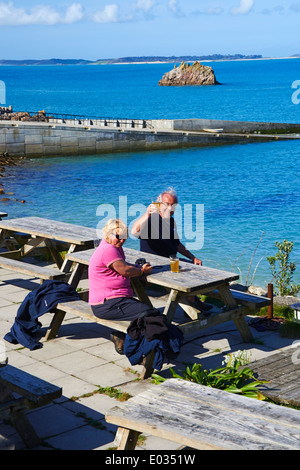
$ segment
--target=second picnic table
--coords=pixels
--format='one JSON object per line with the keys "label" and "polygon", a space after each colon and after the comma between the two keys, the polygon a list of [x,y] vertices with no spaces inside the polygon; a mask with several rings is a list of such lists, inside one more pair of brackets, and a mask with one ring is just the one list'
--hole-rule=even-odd
{"label": "second picnic table", "polygon": [[[131,278],[132,286],[139,300],[152,305],[145,288],[146,283],[164,287],[170,292],[163,312],[171,323],[173,319],[178,305],[187,313],[190,318],[187,322],[180,324],[180,329],[188,335],[198,330],[214,326],[218,324],[233,320],[244,341],[249,343],[253,339],[252,334],[244,317],[247,314],[253,312],[270,303],[270,299],[247,294],[242,294],[231,289],[229,283],[240,278],[237,274],[203,266],[197,266],[184,261],[180,262],[180,273],[171,273],[169,259],[128,248],[124,248],[126,261],[132,264],[139,258],[145,258],[153,267],[152,273],[144,280],[140,278]],[[208,294],[219,295],[226,307],[216,314],[204,316],[193,305],[190,299],[193,295]],[[82,276],[84,269],[88,264],[95,249],[91,249],[78,252],[74,252],[66,255],[67,259],[76,263],[69,281],[72,286],[76,288]]]}
{"label": "second picnic table", "polygon": [[26,256],[35,248],[39,246],[44,242],[48,249],[54,261],[62,272],[67,272],[71,264],[68,259],[63,259],[56,247],[55,241],[66,242],[69,246],[68,253],[72,253],[77,250],[88,248],[92,247],[95,239],[97,239],[96,229],[39,217],[25,217],[19,218],[0,220],[0,247],[4,245],[6,237],[10,236],[19,241],[20,239],[19,234],[28,235],[28,240],[24,241],[21,250],[22,256]]}

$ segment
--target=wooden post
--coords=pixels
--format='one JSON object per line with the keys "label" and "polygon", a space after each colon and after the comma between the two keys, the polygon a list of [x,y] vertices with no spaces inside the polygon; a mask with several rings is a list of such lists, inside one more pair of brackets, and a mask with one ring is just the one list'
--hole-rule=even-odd
{"label": "wooden post", "polygon": [[270,298],[271,302],[269,306],[268,307],[268,313],[267,317],[268,319],[272,319],[273,317],[273,285],[274,284],[270,283],[268,285],[268,298]]}

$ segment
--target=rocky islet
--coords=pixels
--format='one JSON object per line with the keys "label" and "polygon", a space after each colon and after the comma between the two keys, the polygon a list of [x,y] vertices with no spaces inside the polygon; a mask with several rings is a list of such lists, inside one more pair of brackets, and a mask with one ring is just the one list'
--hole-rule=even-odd
{"label": "rocky islet", "polygon": [[216,78],[212,67],[203,65],[199,62],[195,61],[192,65],[182,62],[177,68],[176,63],[172,70],[164,74],[163,78],[158,82],[159,86],[180,86],[195,85],[199,86],[208,85],[220,85]]}

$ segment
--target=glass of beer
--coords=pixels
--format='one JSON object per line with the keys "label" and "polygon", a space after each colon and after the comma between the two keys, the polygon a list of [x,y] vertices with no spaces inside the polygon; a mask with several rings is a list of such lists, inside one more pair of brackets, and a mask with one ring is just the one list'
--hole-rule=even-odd
{"label": "glass of beer", "polygon": [[171,272],[175,273],[179,273],[179,258],[178,258],[175,256],[170,256],[170,262]]}
{"label": "glass of beer", "polygon": [[161,200],[159,196],[156,200],[157,201],[153,201],[152,199],[152,203],[156,208],[157,212],[161,211],[160,210],[161,202]]}

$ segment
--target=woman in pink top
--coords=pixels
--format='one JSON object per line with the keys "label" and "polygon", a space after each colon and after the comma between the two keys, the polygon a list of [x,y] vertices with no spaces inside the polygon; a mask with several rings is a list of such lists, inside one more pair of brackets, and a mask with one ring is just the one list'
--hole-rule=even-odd
{"label": "woman in pink top", "polygon": [[[128,230],[126,225],[119,219],[112,219],[108,221],[103,230],[103,239],[92,256],[89,265],[89,302],[95,316],[106,319],[115,320],[127,320],[131,321],[154,309],[134,298],[134,294],[130,285],[130,278],[150,274],[152,268],[148,262],[139,268],[126,262],[124,252],[122,247],[128,236]],[[117,352],[123,353],[125,334],[114,331],[111,338],[115,345]]]}

